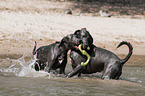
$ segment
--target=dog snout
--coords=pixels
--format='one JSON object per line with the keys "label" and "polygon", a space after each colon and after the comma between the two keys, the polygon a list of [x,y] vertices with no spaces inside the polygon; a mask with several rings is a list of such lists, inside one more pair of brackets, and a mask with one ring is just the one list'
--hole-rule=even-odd
{"label": "dog snout", "polygon": [[83,49],[85,49],[90,50],[89,43],[87,42],[83,42],[83,47],[82,45]]}
{"label": "dog snout", "polygon": [[83,46],[83,49],[86,49],[88,47],[87,44],[83,44],[82,48]]}
{"label": "dog snout", "polygon": [[83,43],[83,47],[84,49],[88,47],[86,46],[89,46],[87,41],[86,40],[81,43]]}
{"label": "dog snout", "polygon": [[88,49],[88,46],[89,48],[91,44],[89,38],[82,38],[82,42],[83,46],[84,49]]}

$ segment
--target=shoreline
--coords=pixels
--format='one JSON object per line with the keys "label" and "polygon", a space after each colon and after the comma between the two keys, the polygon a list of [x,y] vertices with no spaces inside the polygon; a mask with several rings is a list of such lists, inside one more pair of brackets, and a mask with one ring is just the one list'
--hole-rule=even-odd
{"label": "shoreline", "polygon": [[[130,59],[125,63],[125,66],[132,67],[144,67],[145,66],[145,62],[144,64],[145,60],[144,57],[145,59],[145,55],[132,55]],[[10,62],[12,60],[16,60],[22,57],[24,54],[0,54],[0,65],[4,63],[1,63],[6,61],[4,60],[8,60],[8,62],[10,58]],[[26,62],[31,60],[33,57],[33,56],[30,52],[29,54],[25,54],[24,59]],[[126,55],[122,54],[115,54],[121,59],[125,58]],[[66,63],[70,64],[69,56],[69,52],[68,54],[68,62]]]}
{"label": "shoreline", "polygon": [[92,16],[76,16],[57,13],[46,14],[30,13],[25,13],[9,12],[4,11],[0,12],[0,46],[0,54],[22,54],[26,52],[26,51],[30,54],[31,54],[33,49],[34,43],[32,42],[37,41],[38,44],[37,49],[41,46],[47,45],[57,41],[59,41],[65,36],[73,33],[77,30],[83,28],[87,28],[87,29],[90,33],[94,39],[94,44],[99,47],[104,48],[116,54],[124,54],[124,55],[128,54],[128,48],[123,46],[117,49],[115,49],[118,44],[122,41],[127,41],[131,43],[134,49],[133,54],[134,55],[145,55],[145,27],[144,29],[145,23],[145,19],[140,19],[122,18],[113,17],[109,18],[108,17]]}

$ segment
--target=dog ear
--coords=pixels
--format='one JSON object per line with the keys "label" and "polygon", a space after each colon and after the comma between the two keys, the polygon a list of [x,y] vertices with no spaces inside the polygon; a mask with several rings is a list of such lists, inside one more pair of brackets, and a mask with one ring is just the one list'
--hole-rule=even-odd
{"label": "dog ear", "polygon": [[78,36],[80,32],[80,30],[77,30],[73,33]]}
{"label": "dog ear", "polygon": [[60,43],[58,47],[62,46],[62,45],[64,42],[64,38],[63,38]]}
{"label": "dog ear", "polygon": [[67,36],[63,38],[60,43],[58,47],[63,46],[61,45],[65,42],[67,42],[68,38]]}
{"label": "dog ear", "polygon": [[89,33],[90,40],[89,40],[92,45],[93,43],[93,39],[91,35]]}

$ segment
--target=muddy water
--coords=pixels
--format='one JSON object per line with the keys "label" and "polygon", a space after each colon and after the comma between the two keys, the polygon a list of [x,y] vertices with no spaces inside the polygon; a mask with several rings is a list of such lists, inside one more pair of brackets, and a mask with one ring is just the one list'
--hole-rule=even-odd
{"label": "muddy water", "polygon": [[[97,96],[144,96],[145,92],[145,73],[144,58],[145,56],[133,56],[131,60],[123,68],[123,73],[120,79],[121,80],[101,80],[100,78],[101,74],[99,73],[94,74],[90,75],[84,75],[80,78],[75,77],[73,78],[66,78],[59,76],[57,76],[51,73],[51,74],[42,71],[38,72],[34,71],[31,67],[34,63],[34,59],[29,58],[29,59],[25,57],[32,57],[25,54],[23,54],[23,56],[17,59],[18,58],[10,58],[12,57],[16,57],[12,55],[7,58],[3,58],[7,56],[3,55],[1,55],[0,64],[0,95],[3,96],[69,96],[92,96],[90,95]],[[67,73],[71,70],[72,70],[70,65],[68,64],[66,69],[66,73]]]}

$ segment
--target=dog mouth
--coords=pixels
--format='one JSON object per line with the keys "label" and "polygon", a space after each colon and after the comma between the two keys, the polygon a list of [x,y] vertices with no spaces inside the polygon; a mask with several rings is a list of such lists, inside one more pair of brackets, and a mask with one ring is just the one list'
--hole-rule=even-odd
{"label": "dog mouth", "polygon": [[79,49],[77,44],[71,44],[70,48],[73,49]]}
{"label": "dog mouth", "polygon": [[[82,49],[86,50],[84,49],[90,50],[90,48],[91,47],[87,46],[88,47],[82,46]],[[75,45],[74,47],[75,49],[79,49],[79,47],[80,43],[79,45]]]}
{"label": "dog mouth", "polygon": [[77,45],[73,46],[77,49],[79,49]]}
{"label": "dog mouth", "polygon": [[[86,50],[84,49],[90,50],[90,47],[88,46],[83,46],[82,44],[82,49],[83,49]],[[81,44],[77,45],[73,45],[73,46],[75,49],[79,49],[79,45]]]}
{"label": "dog mouth", "polygon": [[86,50],[90,50],[90,47],[85,45],[82,45],[82,49],[84,50],[88,49]]}

